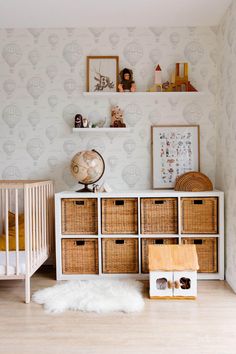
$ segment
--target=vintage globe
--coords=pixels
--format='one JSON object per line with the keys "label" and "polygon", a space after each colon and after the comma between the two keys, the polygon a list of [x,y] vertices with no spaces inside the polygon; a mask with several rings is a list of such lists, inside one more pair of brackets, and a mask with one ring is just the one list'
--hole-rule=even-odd
{"label": "vintage globe", "polygon": [[93,184],[97,182],[103,175],[105,168],[105,164],[102,156],[95,150],[88,151],[83,151],[79,152],[72,158],[71,165],[71,170],[72,174],[80,184],[84,184],[86,186],[83,188],[77,192],[90,192],[91,190],[87,187],[89,184]]}

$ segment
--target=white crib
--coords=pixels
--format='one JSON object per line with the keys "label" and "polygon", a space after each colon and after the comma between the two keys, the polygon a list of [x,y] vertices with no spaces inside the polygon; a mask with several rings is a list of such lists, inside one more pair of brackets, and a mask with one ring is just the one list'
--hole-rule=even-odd
{"label": "white crib", "polygon": [[1,248],[0,253],[0,280],[25,279],[25,302],[30,303],[30,278],[35,272],[49,257],[54,249],[54,186],[52,181],[48,180],[39,180],[35,181],[19,180],[15,181],[7,180],[0,180],[0,244]]}

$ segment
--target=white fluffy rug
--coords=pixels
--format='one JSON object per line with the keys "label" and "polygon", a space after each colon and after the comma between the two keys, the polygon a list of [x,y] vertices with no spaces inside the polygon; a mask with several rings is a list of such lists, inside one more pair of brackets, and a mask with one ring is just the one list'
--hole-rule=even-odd
{"label": "white fluffy rug", "polygon": [[59,313],[69,309],[89,312],[106,313],[115,311],[132,312],[141,311],[144,306],[144,301],[142,295],[142,283],[132,280],[108,280],[98,279],[100,280],[78,281],[70,281],[37,291],[33,296],[33,301],[39,304],[42,304],[47,312]]}

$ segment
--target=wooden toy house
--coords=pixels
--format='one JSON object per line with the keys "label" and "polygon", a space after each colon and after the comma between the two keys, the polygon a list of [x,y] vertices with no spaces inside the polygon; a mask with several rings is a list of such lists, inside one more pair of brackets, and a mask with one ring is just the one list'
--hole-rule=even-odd
{"label": "wooden toy house", "polygon": [[150,282],[150,298],[155,299],[195,299],[197,295],[197,271],[199,268],[197,254],[195,245],[149,245],[149,260]]}

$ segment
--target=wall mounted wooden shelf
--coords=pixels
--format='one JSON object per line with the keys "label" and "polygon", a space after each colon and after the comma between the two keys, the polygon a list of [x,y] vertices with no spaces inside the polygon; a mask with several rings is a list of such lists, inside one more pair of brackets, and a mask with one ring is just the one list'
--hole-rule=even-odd
{"label": "wall mounted wooden shelf", "polygon": [[125,93],[117,92],[82,92],[83,96],[90,97],[124,97],[122,98],[129,97],[135,97],[139,96],[152,97],[161,97],[178,96],[182,97],[187,96],[197,97],[204,94],[204,92],[123,92]]}
{"label": "wall mounted wooden shelf", "polygon": [[110,132],[114,133],[129,132],[131,131],[131,128],[117,128],[107,127],[103,127],[101,128],[73,128],[73,133],[84,133],[88,132],[91,133]]}

